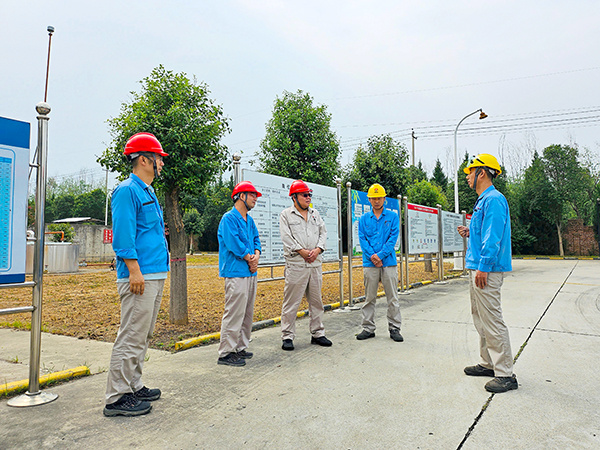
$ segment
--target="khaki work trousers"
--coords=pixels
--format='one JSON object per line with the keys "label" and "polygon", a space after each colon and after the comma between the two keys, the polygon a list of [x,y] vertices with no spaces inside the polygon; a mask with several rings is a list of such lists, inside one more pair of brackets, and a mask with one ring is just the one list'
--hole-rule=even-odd
{"label": "khaki work trousers", "polygon": [[111,404],[117,401],[123,394],[136,392],[144,386],[141,380],[144,360],[155,325],[162,298],[163,289],[165,280],[145,280],[144,294],[138,295],[131,293],[129,281],[117,283],[118,291],[121,301],[121,318],[119,331],[113,347],[108,375],[106,394],[106,404]]}
{"label": "khaki work trousers", "polygon": [[312,267],[307,267],[300,265],[287,264],[285,268],[285,274],[284,297],[282,305],[281,321],[282,335],[282,340],[295,338],[295,326],[298,310],[303,297],[305,294],[307,299],[310,319],[309,326],[311,335],[316,338],[324,336],[324,331],[323,318],[324,310],[322,300],[322,266]]}
{"label": "khaki work trousers", "polygon": [[362,325],[363,329],[373,334],[376,328],[374,318],[379,280],[382,283],[387,300],[388,306],[387,312],[388,330],[396,329],[401,330],[402,319],[398,296],[398,279],[397,266],[379,267],[363,267],[365,294],[365,302],[362,308]]}
{"label": "khaki work trousers", "polygon": [[474,325],[480,335],[480,352],[481,360],[480,365],[489,369],[493,369],[496,377],[511,377],[513,372],[513,359],[508,329],[503,319],[501,304],[501,288],[503,283],[504,273],[500,272],[489,272],[487,279],[487,286],[482,290],[475,285],[475,270],[469,270],[471,307]]}
{"label": "khaki work trousers", "polygon": [[256,297],[257,287],[257,276],[245,277],[225,278],[225,308],[221,326],[220,345],[218,351],[220,357],[223,357],[230,353],[240,351],[248,348],[252,329],[254,305]]}

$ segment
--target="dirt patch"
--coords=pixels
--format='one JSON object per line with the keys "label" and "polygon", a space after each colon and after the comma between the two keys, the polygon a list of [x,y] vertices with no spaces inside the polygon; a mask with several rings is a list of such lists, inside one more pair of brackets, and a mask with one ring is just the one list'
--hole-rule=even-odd
{"label": "dirt patch", "polygon": [[[82,269],[79,273],[64,275],[44,275],[42,322],[43,331],[86,339],[114,342],[119,327],[120,315],[120,303],[116,288],[116,272],[104,269]],[[188,256],[188,308],[189,324],[184,326],[169,323],[169,299],[170,279],[166,283],[163,298],[151,346],[155,348],[171,349],[175,342],[185,338],[212,333],[219,331],[224,307],[224,280],[218,277],[217,254]],[[253,319],[257,321],[280,316],[284,282],[280,281],[259,283]],[[0,289],[0,309],[27,305],[31,304],[31,288]],[[323,303],[327,304],[339,302],[339,273],[324,275],[323,286]],[[422,262],[410,263],[410,282],[436,280],[437,266],[433,263],[433,272],[425,272]],[[0,322],[0,327],[30,328],[31,314],[18,314],[18,320]],[[355,298],[364,295],[362,268],[355,268],[353,272],[353,294]],[[283,268],[260,268],[258,278],[283,277]],[[343,298],[348,299],[348,266],[344,265],[345,290]],[[324,271],[339,269],[337,264],[325,264]],[[0,320],[12,319],[17,316],[0,316]],[[305,298],[299,308],[308,309]],[[450,264],[445,264],[445,270],[449,272]]]}

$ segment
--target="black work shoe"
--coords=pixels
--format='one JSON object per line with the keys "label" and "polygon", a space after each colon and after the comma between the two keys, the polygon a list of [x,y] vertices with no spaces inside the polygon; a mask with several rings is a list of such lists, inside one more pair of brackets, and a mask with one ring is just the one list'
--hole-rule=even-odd
{"label": "black work shoe", "polygon": [[161,395],[160,389],[150,389],[145,386],[133,394],[138,400],[143,401],[154,401],[159,399]]}
{"label": "black work shoe", "polygon": [[510,377],[497,377],[486,383],[485,388],[488,392],[497,393],[501,393],[506,392],[510,390],[514,390],[518,389],[518,383],[515,375],[514,374]]}
{"label": "black work shoe", "polygon": [[250,359],[253,357],[253,353],[248,351],[244,349],[244,350],[239,351],[237,352],[237,356],[242,359]]}
{"label": "black work shoe", "polygon": [[403,336],[401,335],[400,330],[396,329],[391,329],[390,332],[390,338],[394,340],[396,342],[403,342],[404,340]]}
{"label": "black work shoe", "polygon": [[328,347],[332,346],[332,342],[327,338],[325,336],[321,336],[321,337],[314,338],[316,337],[311,337],[311,344],[314,344],[326,347]]}
{"label": "black work shoe", "polygon": [[219,357],[218,360],[218,364],[223,365],[238,366],[245,366],[246,364],[245,360],[239,357],[238,356],[235,352],[230,352],[232,353],[229,353],[223,357]]}
{"label": "black work shoe", "polygon": [[121,415],[124,416],[137,416],[146,414],[150,412],[153,406],[147,401],[142,401],[136,398],[134,394],[130,393],[127,393],[114,403],[104,406],[103,414],[108,417]]}
{"label": "black work shoe", "polygon": [[474,366],[468,366],[464,368],[464,371],[466,375],[473,376],[483,376],[494,377],[494,370],[486,368],[478,364]]}
{"label": "black work shoe", "polygon": [[363,330],[357,335],[356,336],[357,340],[363,340],[376,337],[375,336],[375,333],[368,332],[367,330]]}
{"label": "black work shoe", "polygon": [[293,340],[291,339],[284,339],[282,343],[282,349],[286,351],[290,351],[294,350]]}

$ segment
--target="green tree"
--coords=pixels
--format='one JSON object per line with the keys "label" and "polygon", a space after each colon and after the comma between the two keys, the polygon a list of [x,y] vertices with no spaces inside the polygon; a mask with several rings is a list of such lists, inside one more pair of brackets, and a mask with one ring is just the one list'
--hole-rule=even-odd
{"label": "green tree", "polygon": [[442,209],[447,210],[448,206],[448,201],[445,195],[442,191],[440,187],[426,180],[421,180],[414,184],[412,184],[408,187],[407,196],[409,202],[431,207],[436,207],[438,204],[442,206]]}
{"label": "green tree", "polygon": [[78,217],[90,217],[95,219],[104,220],[106,204],[106,195],[104,189],[95,189],[91,191],[83,193],[75,197],[73,208],[73,216]]}
{"label": "green tree", "polygon": [[416,166],[411,166],[407,169],[409,181],[410,185],[411,184],[417,183],[421,181],[427,180],[427,174],[422,165],[422,163],[420,160]]}
{"label": "green tree", "polygon": [[[49,232],[54,233],[50,235],[50,240],[54,242],[72,242],[75,234],[73,226],[67,223],[52,223],[47,226]],[[61,231],[64,234],[60,234]]]}
{"label": "green tree", "polygon": [[202,234],[202,227],[201,216],[196,208],[189,208],[184,214],[183,218],[184,228],[186,233],[189,237],[190,241],[189,248],[190,254],[193,254],[193,237]]}
{"label": "green tree", "polygon": [[447,189],[448,183],[448,177],[444,174],[440,160],[437,158],[435,167],[433,171],[433,175],[430,181],[439,187],[444,191]]}
{"label": "green tree", "polygon": [[150,132],[156,136],[169,156],[165,158],[165,165],[159,178],[153,182],[158,193],[164,195],[165,217],[169,232],[171,257],[170,322],[177,324],[188,324],[187,299],[187,278],[185,257],[188,243],[183,222],[183,213],[185,206],[182,202],[183,194],[197,195],[226,168],[227,149],[220,141],[229,130],[228,119],[221,108],[210,99],[208,86],[194,79],[190,80],[185,73],[176,74],[167,70],[161,65],[153,70],[150,75],[142,80],[140,93],[131,92],[131,101],[122,104],[119,116],[108,120],[112,141],[109,147],[98,160],[101,165],[120,173],[123,180],[131,171],[131,166],[123,155],[123,149],[128,138],[138,132]]}
{"label": "green tree", "polygon": [[389,135],[382,135],[369,138],[365,147],[359,146],[354,155],[353,160],[345,169],[344,178],[352,183],[352,189],[366,192],[373,183],[380,183],[386,190],[387,196],[395,198],[399,195],[405,195],[409,179],[406,167],[408,156],[407,149],[400,143],[396,141]]}
{"label": "green tree", "polygon": [[260,145],[261,151],[258,156],[260,163],[260,170],[266,173],[331,186],[335,184],[334,178],[339,175],[340,166],[338,161],[340,152],[338,139],[335,133],[330,129],[331,117],[325,105],[317,106],[313,105],[313,98],[307,93],[299,90],[295,93],[284,91],[282,98],[276,97],[273,108],[273,116],[266,125],[266,134]]}
{"label": "green tree", "polygon": [[587,188],[592,182],[589,172],[581,166],[578,160],[579,155],[576,147],[565,145],[552,145],[544,149],[542,158],[546,177],[551,189],[553,204],[547,205],[556,228],[559,244],[560,255],[564,257],[564,251],[562,237],[563,222],[568,218],[569,210],[573,211],[578,218],[585,219],[583,213],[593,200]]}

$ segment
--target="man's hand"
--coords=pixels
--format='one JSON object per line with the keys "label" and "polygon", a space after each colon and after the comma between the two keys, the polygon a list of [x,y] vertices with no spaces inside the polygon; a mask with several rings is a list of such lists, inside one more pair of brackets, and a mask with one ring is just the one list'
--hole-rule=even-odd
{"label": "man's hand", "polygon": [[375,267],[379,267],[378,268],[383,266],[382,260],[379,258],[377,254],[373,254],[370,259],[375,266]]}
{"label": "man's hand", "polygon": [[250,272],[252,273],[256,273],[257,271],[258,265],[258,261],[259,257],[255,254],[253,255],[248,254],[243,258],[245,259],[249,267]]}
{"label": "man's hand", "polygon": [[475,276],[475,284],[478,288],[483,289],[487,286],[487,282],[488,274],[487,272],[482,272],[478,270],[477,269]]}
{"label": "man's hand", "polygon": [[461,237],[465,238],[469,237],[469,228],[465,226],[459,226],[458,225],[457,230]]}
{"label": "man's hand", "polygon": [[143,295],[145,287],[145,282],[138,263],[137,259],[123,259],[128,269],[130,274],[129,276],[130,292],[136,295]]}
{"label": "man's hand", "polygon": [[313,263],[321,253],[323,251],[319,248],[315,248],[317,249],[313,249],[308,252],[308,257],[304,260],[308,263]]}

